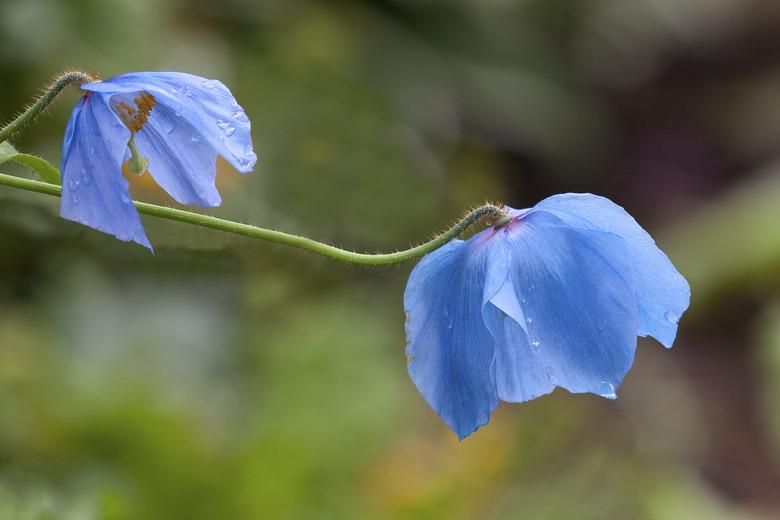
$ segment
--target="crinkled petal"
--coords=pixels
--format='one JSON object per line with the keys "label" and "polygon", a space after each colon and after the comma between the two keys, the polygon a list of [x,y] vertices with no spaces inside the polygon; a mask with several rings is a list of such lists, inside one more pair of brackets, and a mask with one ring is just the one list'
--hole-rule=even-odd
{"label": "crinkled petal", "polygon": [[165,105],[156,105],[150,114],[148,122],[135,137],[135,142],[140,152],[148,161],[148,171],[158,184],[179,203],[196,205],[204,207],[221,205],[221,198],[216,186],[216,162],[217,152],[197,131],[191,124]]}
{"label": "crinkled petal", "polygon": [[88,94],[79,101],[73,111],[67,127],[63,147],[62,169],[63,185],[60,212],[62,217],[88,226],[126,241],[132,241],[152,249],[144,230],[138,213],[129,197],[127,180],[122,176],[121,167],[130,132],[109,107],[106,98],[99,94]]}
{"label": "crinkled petal", "polygon": [[652,336],[668,348],[672,347],[677,331],[677,323],[690,302],[690,289],[688,283],[676,269],[668,258],[656,245],[652,238],[624,209],[605,198],[590,194],[562,194],[547,198],[532,208],[531,212],[544,211],[551,213],[573,228],[602,231],[615,234],[625,239],[627,252],[631,260],[636,278],[637,300],[640,316],[639,336]]}
{"label": "crinkled petal", "polygon": [[412,271],[404,296],[404,304],[407,317],[406,323],[408,367],[410,376],[425,399],[451,429],[462,439],[487,422],[498,403],[492,371],[494,352],[494,341],[483,320],[482,314],[485,286],[498,286],[502,280],[492,280],[488,271],[486,244],[475,237],[467,242],[456,240],[427,255]]}
{"label": "crinkled petal", "polygon": [[243,174],[252,171],[257,158],[252,147],[249,119],[226,86],[218,81],[178,72],[138,72],[119,75],[106,81],[84,84],[81,89],[111,94],[147,92],[153,95],[157,104],[165,106],[188,122],[194,130],[234,167]]}
{"label": "crinkled petal", "polygon": [[[492,242],[489,254],[489,269],[494,271],[493,279],[499,282],[496,287],[484,292],[487,304],[483,308],[483,318],[495,341],[494,373],[498,395],[501,400],[515,402],[531,400],[553,391],[556,386],[551,383],[542,359],[536,355],[530,342],[526,326],[527,318],[514,289],[510,272],[514,267],[508,241],[499,236]],[[498,230],[499,235],[504,231]],[[504,273],[502,278],[499,273]]]}
{"label": "crinkled petal", "polygon": [[[576,393],[589,392],[611,398],[633,362],[638,322],[633,269],[626,251],[625,240],[613,234],[569,227],[556,217],[543,212],[531,213],[499,230],[494,239],[512,255],[507,280],[489,302],[513,319],[491,317],[487,321],[493,330],[500,333],[496,345],[496,376],[499,398],[504,401],[519,402],[535,398],[559,386]],[[522,309],[521,322],[516,318],[517,308]],[[500,319],[502,327],[495,326]]]}

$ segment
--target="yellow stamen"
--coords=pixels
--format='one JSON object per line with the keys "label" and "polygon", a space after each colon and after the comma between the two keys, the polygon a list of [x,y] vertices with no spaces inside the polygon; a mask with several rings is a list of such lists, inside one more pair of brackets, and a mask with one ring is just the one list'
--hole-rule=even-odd
{"label": "yellow stamen", "polygon": [[157,102],[154,96],[147,92],[141,92],[133,101],[137,108],[135,108],[125,101],[120,101],[113,106],[122,121],[133,133],[140,131],[147,122],[150,114]]}

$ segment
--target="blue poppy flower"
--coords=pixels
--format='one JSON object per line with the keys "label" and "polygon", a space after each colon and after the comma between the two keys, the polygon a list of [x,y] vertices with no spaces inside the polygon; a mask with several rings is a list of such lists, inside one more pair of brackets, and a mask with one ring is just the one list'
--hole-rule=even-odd
{"label": "blue poppy flower", "polygon": [[131,173],[142,174],[147,171],[162,188],[180,203],[208,207],[221,205],[221,197],[215,185],[217,155],[221,155],[241,173],[251,172],[256,160],[251,141],[249,119],[228,89],[221,82],[183,73],[165,72],[140,72],[120,75],[105,81],[92,82],[80,86],[86,93],[73,110],[64,139],[62,162],[63,187],[60,212],[62,217],[113,235],[122,240],[136,242],[151,249],[138,213],[130,199],[127,181],[121,172],[124,162]]}
{"label": "blue poppy flower", "polygon": [[504,225],[487,229],[466,240],[455,240],[424,257],[411,273],[404,297],[409,375],[428,403],[461,440],[486,423],[499,402],[523,402],[545,395],[559,386],[573,393],[592,393],[612,399],[633,361],[638,336],[652,336],[669,349],[675,339],[678,321],[690,302],[690,287],[651,238],[627,212],[607,199],[589,194],[555,195],[526,210],[509,209],[512,219]]}

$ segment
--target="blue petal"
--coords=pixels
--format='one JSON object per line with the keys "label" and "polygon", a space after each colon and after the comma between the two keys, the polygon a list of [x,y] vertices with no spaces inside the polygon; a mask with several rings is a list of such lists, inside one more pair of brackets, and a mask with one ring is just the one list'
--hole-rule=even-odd
{"label": "blue petal", "polygon": [[[638,324],[633,271],[623,238],[608,233],[570,228],[554,216],[541,212],[530,212],[500,230],[494,238],[511,257],[507,278],[500,291],[490,298],[490,303],[513,319],[502,319],[494,314],[486,319],[497,338],[495,371],[499,397],[503,401],[522,402],[550,392],[556,385],[576,393],[590,392],[611,398],[633,362]],[[517,308],[522,310],[521,321],[517,317]]]}
{"label": "blue petal", "polygon": [[498,280],[493,279],[494,272],[488,272],[488,249],[482,237],[476,236],[467,242],[456,240],[427,255],[412,271],[404,296],[404,304],[407,315],[406,331],[408,343],[406,352],[409,360],[408,369],[410,376],[425,399],[451,429],[462,439],[486,423],[498,403],[492,371],[494,352],[494,340],[482,318],[485,288],[498,286],[505,276]]}
{"label": "blue petal", "polygon": [[602,231],[618,235],[625,239],[627,252],[631,260],[636,280],[638,306],[640,314],[639,336],[652,336],[668,348],[672,347],[677,331],[677,323],[690,302],[690,288],[686,281],[675,268],[667,257],[656,245],[652,238],[624,209],[605,198],[589,194],[562,194],[545,199],[532,208],[531,212],[545,211],[554,215],[573,228]]}
{"label": "blue petal", "polygon": [[[205,207],[221,205],[221,198],[216,186],[216,150],[200,136],[191,124],[165,105],[158,104],[150,113],[148,122],[134,138],[140,152],[148,161],[148,171],[158,184],[176,200],[183,204],[192,204]],[[121,93],[117,96],[127,96]]]}
{"label": "blue petal", "polygon": [[[556,387],[550,381],[544,363],[536,354],[529,340],[526,327],[527,319],[513,286],[510,270],[514,268],[510,243],[498,236],[491,245],[490,269],[494,271],[493,280],[502,280],[496,289],[486,293],[486,299],[490,303],[483,308],[483,318],[495,341],[495,350],[494,373],[498,395],[501,400],[512,402],[521,402],[533,399],[551,392]],[[501,278],[499,272],[504,272]]]}
{"label": "blue petal", "polygon": [[67,127],[63,147],[62,169],[63,183],[60,213],[62,217],[113,235],[122,240],[135,242],[152,249],[144,231],[139,215],[132,203],[128,193],[128,183],[121,173],[121,166],[130,132],[109,107],[106,99],[100,94],[88,94],[79,101],[73,111]]}
{"label": "blue petal", "polygon": [[243,174],[252,171],[257,158],[253,151],[250,132],[250,122],[244,111],[224,84],[216,80],[212,80],[184,73],[170,72],[140,72],[120,75],[105,81],[85,84],[81,89],[111,94],[149,92],[154,96],[158,104],[167,107],[188,122],[194,130],[234,167]]}

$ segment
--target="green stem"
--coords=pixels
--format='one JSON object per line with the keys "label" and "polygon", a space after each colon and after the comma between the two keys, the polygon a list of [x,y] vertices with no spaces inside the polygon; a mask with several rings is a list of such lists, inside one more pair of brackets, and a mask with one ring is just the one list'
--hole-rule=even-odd
{"label": "green stem", "polygon": [[[508,221],[508,212],[501,207],[493,204],[486,204],[474,209],[464,216],[452,227],[429,241],[406,250],[390,253],[369,254],[350,251],[300,236],[239,223],[197,213],[140,202],[133,202],[140,213],[208,228],[282,244],[306,250],[348,263],[374,266],[401,263],[424,255],[442,246],[455,238],[472,225],[484,218],[498,226]],[[0,174],[0,185],[55,196],[61,196],[61,187],[53,184],[2,174]]]}
{"label": "green stem", "polygon": [[6,141],[13,135],[19,131],[26,125],[30,123],[44,111],[68,85],[75,84],[80,85],[94,80],[93,76],[81,71],[71,71],[62,74],[53,80],[51,84],[46,88],[41,96],[21,114],[15,119],[0,129],[0,142]]}

